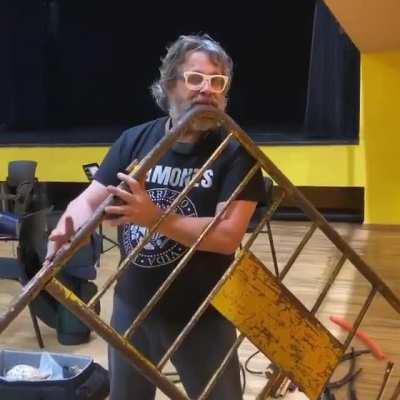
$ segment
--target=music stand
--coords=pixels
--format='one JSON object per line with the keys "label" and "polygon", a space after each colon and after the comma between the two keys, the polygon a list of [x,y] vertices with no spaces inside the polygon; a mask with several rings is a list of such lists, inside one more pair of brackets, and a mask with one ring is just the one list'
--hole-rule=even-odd
{"label": "music stand", "polygon": [[99,168],[99,165],[96,163],[89,163],[91,164],[86,164],[82,165],[82,166],[87,177],[90,182],[92,181],[95,174]]}
{"label": "music stand", "polygon": [[[86,164],[82,165],[84,171],[90,183],[93,179],[95,174],[99,168],[99,165],[96,163],[88,163],[90,164]],[[101,252],[102,254],[120,245],[117,242],[110,238],[106,236],[103,232],[102,223],[100,223],[99,226],[99,233],[102,238],[112,244],[112,246],[105,250],[104,251],[103,240],[101,243]]]}

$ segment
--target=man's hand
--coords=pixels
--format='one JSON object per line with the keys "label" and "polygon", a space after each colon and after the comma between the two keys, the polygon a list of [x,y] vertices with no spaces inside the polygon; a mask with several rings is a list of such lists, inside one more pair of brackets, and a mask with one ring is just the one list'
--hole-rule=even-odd
{"label": "man's hand", "polygon": [[139,182],[128,175],[119,172],[118,178],[125,182],[129,187],[129,191],[124,190],[114,186],[108,186],[107,188],[108,192],[120,199],[125,204],[105,207],[105,212],[111,216],[117,217],[109,221],[112,226],[128,223],[136,224],[145,227],[150,227],[155,223],[162,213],[162,210],[155,204],[152,201],[144,187]]}
{"label": "man's hand", "polygon": [[47,253],[45,259],[45,263],[48,263],[52,261],[54,257],[57,252],[64,244],[68,242],[75,232],[72,218],[70,216],[66,216],[63,223],[59,224],[51,233],[48,238]]}

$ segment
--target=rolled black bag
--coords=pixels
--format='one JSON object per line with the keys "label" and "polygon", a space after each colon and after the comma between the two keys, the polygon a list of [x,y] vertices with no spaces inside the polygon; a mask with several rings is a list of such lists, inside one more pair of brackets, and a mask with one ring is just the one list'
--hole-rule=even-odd
{"label": "rolled black bag", "polygon": [[[97,273],[96,267],[98,266],[101,252],[101,237],[96,233],[91,235],[90,242],[79,249],[63,268],[57,277],[60,281],[82,300],[87,303],[97,292],[97,287],[95,283],[90,281],[95,280]],[[90,336],[91,330],[72,313],[44,290],[31,302],[31,307],[38,318],[47,325],[57,331],[57,337],[59,342],[64,345],[74,345],[86,343],[90,340]],[[32,278],[42,261],[35,252],[24,256],[27,267],[28,278]],[[62,213],[60,210],[52,213],[48,216],[48,226],[50,232],[53,229]],[[99,315],[100,311],[100,303],[98,303],[95,310]],[[47,247],[46,242],[43,247]]]}
{"label": "rolled black bag", "polygon": [[[91,330],[63,305],[57,302],[56,319],[56,328],[58,341],[64,345],[74,345],[89,342]],[[64,274],[59,277],[60,281],[67,287],[73,291],[78,297],[86,303],[97,293],[97,286],[92,282],[81,279]],[[100,312],[100,303],[97,302],[96,311],[98,315]]]}

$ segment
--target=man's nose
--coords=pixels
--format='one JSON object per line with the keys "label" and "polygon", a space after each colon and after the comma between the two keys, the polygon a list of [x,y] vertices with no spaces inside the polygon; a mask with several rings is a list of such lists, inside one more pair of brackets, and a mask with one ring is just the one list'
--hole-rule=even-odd
{"label": "man's nose", "polygon": [[205,79],[202,84],[201,88],[200,89],[200,93],[212,93],[212,90],[210,81]]}

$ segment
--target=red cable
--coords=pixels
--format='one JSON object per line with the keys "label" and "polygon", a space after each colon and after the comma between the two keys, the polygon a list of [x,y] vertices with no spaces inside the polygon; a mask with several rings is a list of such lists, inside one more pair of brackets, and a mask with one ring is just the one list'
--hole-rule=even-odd
{"label": "red cable", "polygon": [[[382,360],[386,359],[386,355],[383,352],[379,344],[369,337],[365,332],[358,328],[355,335],[370,349],[372,353],[378,360]],[[330,320],[345,330],[349,332],[352,330],[353,326],[351,323],[340,317],[336,316],[330,316]]]}

